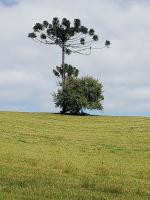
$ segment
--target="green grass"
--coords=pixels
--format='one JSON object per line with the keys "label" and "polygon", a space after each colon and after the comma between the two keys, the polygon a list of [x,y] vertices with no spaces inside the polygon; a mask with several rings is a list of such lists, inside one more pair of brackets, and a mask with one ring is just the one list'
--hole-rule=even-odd
{"label": "green grass", "polygon": [[77,200],[150,200],[150,118],[138,117],[122,117],[88,116],[67,116],[43,113],[22,113],[0,112],[0,200]]}

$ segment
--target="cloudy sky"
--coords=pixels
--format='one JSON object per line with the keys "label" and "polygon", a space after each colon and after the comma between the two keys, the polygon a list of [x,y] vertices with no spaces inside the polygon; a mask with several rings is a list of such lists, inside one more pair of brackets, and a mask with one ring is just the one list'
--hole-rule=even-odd
{"label": "cloudy sky", "polygon": [[57,81],[52,72],[53,68],[61,63],[61,52],[58,47],[42,45],[34,42],[27,37],[28,33],[32,32],[32,28],[35,23],[45,20],[51,21],[54,16],[61,18],[65,17],[71,20],[75,18],[81,18],[82,24],[90,28],[94,28],[98,34],[100,39],[96,46],[102,46],[106,38],[112,42],[111,48],[107,49],[93,51],[90,56],[72,55],[67,57],[66,62],[72,64],[80,69],[80,75],[91,75],[101,81],[104,86],[104,93],[105,99],[103,103],[105,111],[101,114],[110,115],[135,115],[146,116],[150,115],[150,0],[96,0],[92,1],[82,0],[74,0],[76,1],[67,0],[0,0],[0,22],[1,26],[0,35],[0,110],[19,111],[56,112],[52,97],[53,92],[57,90]]}

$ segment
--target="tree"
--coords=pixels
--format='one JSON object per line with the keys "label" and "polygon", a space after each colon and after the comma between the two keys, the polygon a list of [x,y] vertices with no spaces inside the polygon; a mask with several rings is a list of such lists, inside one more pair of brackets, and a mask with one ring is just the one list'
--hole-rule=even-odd
{"label": "tree", "polygon": [[[79,71],[75,68],[70,65],[65,64],[65,55],[69,55],[72,53],[76,53],[85,55],[89,55],[90,54],[92,49],[101,49],[105,47],[109,47],[110,43],[110,41],[106,40],[104,46],[100,48],[94,48],[93,46],[94,42],[97,42],[99,38],[98,37],[95,33],[94,29],[89,29],[85,26],[82,25],[80,19],[74,19],[73,25],[68,19],[64,18],[60,21],[57,17],[55,17],[50,24],[48,21],[44,21],[41,23],[36,23],[33,28],[33,32],[28,34],[28,37],[34,40],[43,44],[50,45],[56,45],[61,48],[62,52],[62,62],[60,67],[56,66],[56,69],[53,70],[53,72],[57,77],[61,78],[61,82],[60,85],[62,88],[57,92],[61,94],[57,96],[62,98],[60,99],[62,100],[60,104],[55,101],[58,106],[62,107],[62,112],[65,113],[68,109],[66,103],[67,103],[66,99],[67,93],[69,90],[67,86],[68,83],[71,84],[71,80],[76,84],[82,85],[80,79],[75,79],[78,75]],[[85,92],[84,94],[81,98],[81,99],[84,97],[88,103],[84,104],[82,100],[81,106],[77,107],[79,108],[72,111],[70,112],[78,112],[78,109],[80,110],[81,107],[89,107],[94,108],[94,103],[90,104],[90,101],[87,101],[88,94],[85,98]],[[71,91],[75,92],[74,94],[80,93],[81,92],[77,89],[76,93],[72,87],[74,86],[72,85],[70,86]],[[100,104],[99,106],[98,102],[96,108],[100,108]],[[85,85],[83,84],[83,85],[85,89]],[[55,95],[55,100],[57,99]],[[101,99],[100,97],[99,95],[99,99]],[[76,102],[75,100],[74,98],[74,102]],[[72,101],[73,105],[76,105],[73,103]],[[94,102],[96,103],[95,99]],[[83,90],[82,93],[83,95]]]}
{"label": "tree", "polygon": [[62,68],[58,66],[57,65],[55,70],[54,68],[53,71],[54,75],[58,78],[62,78],[64,72],[64,74],[66,79],[68,79],[72,77],[73,78],[77,77],[79,73],[79,70],[75,67],[73,67],[73,66],[69,64],[65,64],[64,67],[64,71],[62,71]]}
{"label": "tree", "polygon": [[101,103],[104,98],[103,96],[103,92],[102,88],[103,88],[102,84],[98,82],[98,81],[91,77],[87,77],[77,78],[69,77],[65,82],[63,86],[63,87],[60,88],[57,93],[54,93],[54,101],[56,106],[62,108],[63,113],[79,114],[82,109],[95,109],[102,110],[103,108],[102,103]]}
{"label": "tree", "polygon": [[[46,22],[48,21],[43,21],[43,23],[36,23],[33,28],[33,32],[28,34],[28,37],[38,42],[49,45],[55,45],[59,46],[62,50],[61,74],[62,82],[65,82],[66,77],[65,74],[65,55],[69,55],[72,53],[76,53],[88,55],[91,53],[93,42],[94,42],[98,41],[98,37],[95,33],[94,29],[89,29],[81,24],[81,23],[80,19],[74,19],[74,22],[72,26],[71,23],[68,19],[64,18],[63,18],[61,22],[56,16],[54,19],[53,17],[52,23]],[[107,39],[106,41],[104,47],[107,46],[107,48],[110,44],[110,43]],[[82,53],[86,51],[89,51],[86,53]]]}

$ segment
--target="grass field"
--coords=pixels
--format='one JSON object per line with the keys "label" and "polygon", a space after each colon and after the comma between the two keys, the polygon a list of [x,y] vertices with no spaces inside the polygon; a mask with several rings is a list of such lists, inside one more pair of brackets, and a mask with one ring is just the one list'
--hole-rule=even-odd
{"label": "grass field", "polygon": [[92,200],[150,200],[150,118],[138,117],[122,117],[88,116],[68,116],[44,113],[22,113],[0,112],[0,200]]}

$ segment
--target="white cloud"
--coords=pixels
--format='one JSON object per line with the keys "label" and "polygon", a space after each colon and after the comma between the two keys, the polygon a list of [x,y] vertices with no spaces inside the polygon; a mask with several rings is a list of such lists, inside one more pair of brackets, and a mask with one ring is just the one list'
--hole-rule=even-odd
{"label": "white cloud", "polygon": [[[150,107],[150,81],[149,77],[150,69],[150,62],[149,58],[150,46],[150,41],[149,37],[150,33],[150,5],[149,1],[134,1],[112,0],[95,0],[94,3],[83,0],[81,3],[79,0],[74,1],[64,0],[63,2],[59,0],[54,1],[48,0],[18,0],[18,4],[11,7],[0,5],[0,23],[2,27],[0,34],[0,100],[0,110],[9,108],[10,110],[15,109],[15,105],[23,110],[28,111],[32,110],[39,111],[55,111],[50,95],[57,87],[57,81],[51,72],[53,67],[60,64],[61,60],[60,50],[56,47],[50,47],[35,43],[27,37],[28,32],[31,32],[35,22],[39,22],[46,19],[50,20],[55,16],[60,18],[67,17],[73,20],[75,18],[81,18],[82,22],[89,27],[93,27],[100,36],[101,41],[97,46],[101,45],[105,39],[110,39],[112,43],[112,48],[98,51],[93,51],[91,56],[87,57],[86,56],[74,55],[67,57],[67,62],[71,63],[80,69],[82,75],[92,75],[102,81],[104,85],[105,97],[104,106],[106,114],[125,114],[130,115],[135,114],[142,115],[147,114]],[[32,104],[36,104],[35,109],[30,109]]]}

